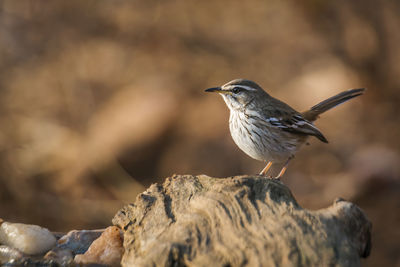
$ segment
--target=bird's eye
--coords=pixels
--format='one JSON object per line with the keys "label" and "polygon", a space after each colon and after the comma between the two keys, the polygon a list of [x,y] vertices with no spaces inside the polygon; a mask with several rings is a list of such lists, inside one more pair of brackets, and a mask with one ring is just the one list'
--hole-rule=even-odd
{"label": "bird's eye", "polygon": [[240,88],[238,87],[233,87],[235,88],[231,89],[231,92],[235,94],[239,93],[240,92]]}

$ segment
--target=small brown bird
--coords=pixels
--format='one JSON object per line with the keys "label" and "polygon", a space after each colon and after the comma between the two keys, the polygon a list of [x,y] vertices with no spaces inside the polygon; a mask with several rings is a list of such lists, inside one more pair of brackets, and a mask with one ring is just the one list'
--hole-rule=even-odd
{"label": "small brown bird", "polygon": [[348,90],[331,97],[323,101],[304,112],[300,113],[281,101],[271,96],[253,81],[242,79],[236,79],[227,83],[220,87],[210,88],[204,91],[219,93],[223,98],[230,111],[229,125],[232,138],[238,147],[248,155],[253,158],[267,163],[266,167],[261,171],[260,175],[265,175],[273,163],[284,163],[283,167],[276,178],[280,178],[285,172],[289,162],[309,136],[314,136],[323,142],[328,143],[327,139],[313,123],[318,118],[320,114],[336,106],[364,93],[365,88],[354,89]]}

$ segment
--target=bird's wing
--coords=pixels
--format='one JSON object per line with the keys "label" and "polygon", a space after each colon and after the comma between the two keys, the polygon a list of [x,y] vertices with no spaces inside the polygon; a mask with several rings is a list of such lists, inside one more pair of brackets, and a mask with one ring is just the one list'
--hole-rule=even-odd
{"label": "bird's wing", "polygon": [[307,120],[299,113],[295,112],[291,112],[287,113],[279,112],[279,117],[277,113],[276,116],[271,116],[265,119],[270,125],[281,129],[285,131],[297,134],[307,135],[311,135],[316,137],[323,142],[328,143],[327,139],[323,135],[311,122]]}

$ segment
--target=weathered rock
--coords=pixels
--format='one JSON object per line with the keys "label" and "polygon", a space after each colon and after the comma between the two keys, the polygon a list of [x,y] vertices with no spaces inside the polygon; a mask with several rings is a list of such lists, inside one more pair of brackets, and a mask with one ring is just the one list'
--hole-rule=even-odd
{"label": "weathered rock", "polygon": [[122,240],[121,236],[120,229],[114,226],[106,228],[99,238],[94,241],[85,254],[75,256],[75,263],[88,264],[92,263],[101,264],[112,266],[120,266],[120,263],[124,249],[122,245]]}
{"label": "weathered rock", "polygon": [[0,244],[2,244],[15,248],[24,253],[32,255],[45,253],[53,247],[56,243],[56,239],[53,235],[48,229],[35,225],[17,223],[3,222],[0,226]]}
{"label": "weathered rock", "polygon": [[118,212],[112,222],[125,231],[124,236],[125,253],[122,259],[122,266],[306,266],[360,266],[360,257],[369,256],[371,224],[361,210],[353,204],[339,199],[326,209],[315,211],[308,211],[299,206],[286,186],[279,181],[257,176],[246,176],[223,179],[217,179],[204,176],[187,176],[169,177],[163,185],[154,184],[146,191],[138,196],[135,204],[128,205]]}

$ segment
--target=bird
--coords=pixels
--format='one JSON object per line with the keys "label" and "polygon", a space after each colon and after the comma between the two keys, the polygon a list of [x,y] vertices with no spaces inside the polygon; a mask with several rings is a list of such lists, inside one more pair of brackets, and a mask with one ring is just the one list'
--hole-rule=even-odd
{"label": "bird", "polygon": [[298,112],[287,104],[273,97],[255,82],[247,79],[235,79],[221,86],[206,89],[205,92],[212,92],[220,94],[230,110],[229,125],[231,135],[236,145],[249,156],[254,159],[265,162],[266,166],[261,170],[260,175],[266,175],[272,164],[279,163],[283,165],[279,173],[275,178],[279,179],[284,175],[289,163],[301,146],[306,143],[309,136],[312,136],[327,144],[328,141],[319,129],[314,125],[314,121],[319,118],[319,115],[347,101],[364,93],[365,88],[349,89],[331,97],[313,106],[309,110],[302,112]]}

